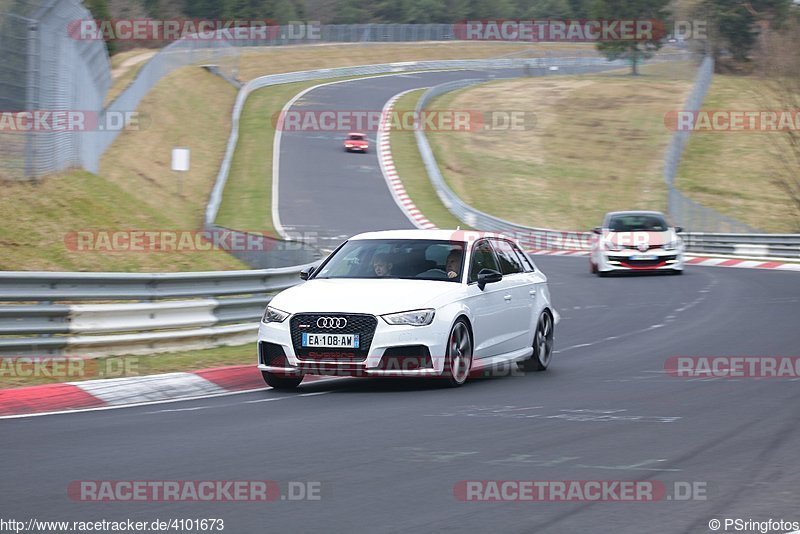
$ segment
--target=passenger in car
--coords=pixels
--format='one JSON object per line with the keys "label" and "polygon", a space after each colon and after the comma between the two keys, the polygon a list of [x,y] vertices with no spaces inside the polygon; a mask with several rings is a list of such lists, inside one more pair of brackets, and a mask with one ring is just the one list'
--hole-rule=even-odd
{"label": "passenger in car", "polygon": [[388,254],[381,253],[375,255],[372,260],[372,266],[376,276],[381,277],[386,277],[391,275],[393,264],[389,260]]}

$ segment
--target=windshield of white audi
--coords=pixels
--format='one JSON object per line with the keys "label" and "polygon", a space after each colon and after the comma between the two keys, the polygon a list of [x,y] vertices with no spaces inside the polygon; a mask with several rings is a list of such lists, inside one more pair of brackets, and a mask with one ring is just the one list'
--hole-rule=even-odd
{"label": "windshield of white audi", "polygon": [[379,240],[351,240],[342,245],[321,267],[314,275],[315,279],[325,278],[412,279],[434,280],[460,282],[462,278],[465,246],[464,242],[441,240],[415,240],[409,239]]}

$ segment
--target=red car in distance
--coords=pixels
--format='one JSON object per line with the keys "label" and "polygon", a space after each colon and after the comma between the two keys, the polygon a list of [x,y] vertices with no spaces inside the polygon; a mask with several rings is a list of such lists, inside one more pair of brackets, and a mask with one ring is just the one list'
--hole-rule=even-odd
{"label": "red car in distance", "polygon": [[345,151],[350,152],[355,151],[359,151],[363,153],[367,152],[369,145],[368,141],[365,134],[356,132],[352,132],[348,134],[344,144]]}

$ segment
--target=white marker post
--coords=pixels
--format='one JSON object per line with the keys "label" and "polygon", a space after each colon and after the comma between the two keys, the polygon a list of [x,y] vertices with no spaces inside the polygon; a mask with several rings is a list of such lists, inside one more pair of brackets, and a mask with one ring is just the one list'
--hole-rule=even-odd
{"label": "white marker post", "polygon": [[[190,149],[186,147],[176,147],[172,149],[171,167],[173,171],[182,172],[188,172],[190,167]],[[180,174],[178,176],[178,192],[179,196],[182,196],[182,178]]]}

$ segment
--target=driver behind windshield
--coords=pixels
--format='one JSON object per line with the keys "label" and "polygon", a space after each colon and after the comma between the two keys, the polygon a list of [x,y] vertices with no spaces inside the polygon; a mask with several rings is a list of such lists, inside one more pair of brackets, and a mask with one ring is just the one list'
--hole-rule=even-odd
{"label": "driver behind windshield", "polygon": [[389,260],[388,255],[384,253],[380,253],[375,255],[372,260],[372,266],[376,276],[381,277],[385,277],[390,276],[393,265]]}

